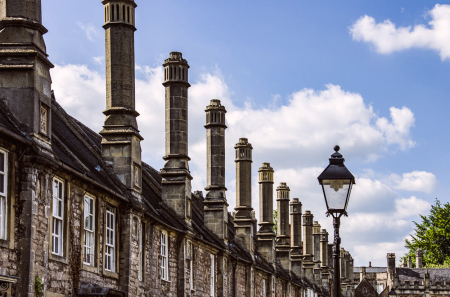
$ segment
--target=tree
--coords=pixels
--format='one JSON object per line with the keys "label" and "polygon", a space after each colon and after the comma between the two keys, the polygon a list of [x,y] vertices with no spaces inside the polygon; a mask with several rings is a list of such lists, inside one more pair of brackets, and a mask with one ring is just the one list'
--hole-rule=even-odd
{"label": "tree", "polygon": [[415,265],[415,252],[419,247],[423,253],[423,265],[428,267],[432,266],[437,267],[447,266],[450,265],[450,204],[446,202],[443,206],[437,198],[435,204],[431,206],[430,214],[427,216],[420,215],[422,222],[420,223],[414,222],[415,226],[414,234],[411,235],[411,240],[405,239],[405,247],[409,250],[405,255],[406,259],[410,255]]}

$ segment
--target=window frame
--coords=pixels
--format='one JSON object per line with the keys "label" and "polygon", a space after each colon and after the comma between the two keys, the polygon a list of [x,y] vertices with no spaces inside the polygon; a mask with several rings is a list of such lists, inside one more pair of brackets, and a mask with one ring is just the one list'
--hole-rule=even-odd
{"label": "window frame", "polygon": [[167,231],[162,230],[161,233],[161,246],[160,250],[161,260],[160,265],[161,279],[165,281],[169,281],[168,264],[168,235]]}
{"label": "window frame", "polygon": [[[117,270],[116,259],[117,250],[116,245],[116,231],[117,213],[116,208],[111,206],[107,206],[105,212],[105,246],[104,267],[105,271],[109,272],[116,273]],[[112,216],[112,223],[108,219],[108,214],[111,219]],[[108,243],[108,237],[111,240]],[[108,258],[110,259],[110,263],[108,263]],[[108,227],[108,223],[111,225]]]}
{"label": "window frame", "polygon": [[210,296],[213,297],[215,296],[215,258],[214,254],[211,254],[210,257],[210,269],[211,267],[210,276]]}
{"label": "window frame", "polygon": [[[65,183],[62,179],[54,177],[52,183],[52,223],[51,228],[52,242],[52,255],[63,257],[64,255],[64,218],[65,202],[64,204],[65,196]],[[55,226],[59,221],[58,228],[55,228]],[[55,244],[56,238],[58,239],[58,244]],[[58,186],[56,190],[56,182]],[[56,205],[59,201],[60,205]],[[55,188],[57,193],[55,194]],[[55,232],[57,230],[59,234]],[[59,214],[57,213],[59,209]],[[55,207],[58,206],[58,208]]]}
{"label": "window frame", "polygon": [[[95,197],[89,194],[85,194],[83,202],[84,206],[83,213],[83,264],[88,266],[95,267],[96,241],[96,206],[95,208],[96,201]],[[91,200],[91,204],[90,211],[91,212],[87,214],[91,217],[90,218],[92,229],[86,228],[86,199]],[[91,257],[89,262],[85,262],[86,256],[86,250],[89,249]],[[90,238],[90,245],[86,245],[87,239],[86,241],[87,237],[86,233],[90,233],[91,237]]]}
{"label": "window frame", "polygon": [[140,221],[139,228],[138,240],[139,254],[139,264],[138,279],[139,281],[143,281],[144,275],[144,266],[145,268],[144,261],[145,257],[144,256],[144,237],[145,227],[142,221]]}
{"label": "window frame", "polygon": [[7,240],[8,228],[7,220],[8,214],[8,152],[0,148],[0,151],[3,155],[3,167],[4,165],[3,171],[0,171],[0,175],[2,175],[3,179],[3,191],[0,192],[0,240]]}

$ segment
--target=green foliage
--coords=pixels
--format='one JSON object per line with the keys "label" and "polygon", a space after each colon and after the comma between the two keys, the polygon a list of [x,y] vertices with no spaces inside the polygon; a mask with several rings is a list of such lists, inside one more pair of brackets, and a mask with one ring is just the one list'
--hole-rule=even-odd
{"label": "green foliage", "polygon": [[273,227],[275,235],[277,235],[277,219],[278,221],[277,215],[277,211],[276,208],[273,212],[273,219],[274,225]]}
{"label": "green foliage", "polygon": [[38,275],[36,275],[35,280],[35,296],[38,297],[42,297],[44,296],[43,291],[43,283],[42,285],[41,280]]}
{"label": "green foliage", "polygon": [[412,240],[405,239],[405,246],[408,250],[404,257],[408,258],[410,255],[415,266],[415,252],[419,247],[423,253],[423,266],[430,267],[444,266],[447,267],[450,265],[450,204],[446,202],[443,206],[437,198],[434,206],[433,204],[428,216],[421,215],[422,222],[420,223],[414,222],[415,226],[414,234],[411,236]]}

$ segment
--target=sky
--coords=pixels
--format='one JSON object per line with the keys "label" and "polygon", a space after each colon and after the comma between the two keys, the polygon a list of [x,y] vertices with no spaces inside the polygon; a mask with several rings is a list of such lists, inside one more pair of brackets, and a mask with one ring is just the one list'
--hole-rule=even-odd
{"label": "sky", "polygon": [[[450,119],[448,115],[450,87],[450,2],[418,1],[288,1],[262,1],[137,0],[135,44],[136,66],[136,102],[139,128],[144,138],[142,144],[143,160],[158,170],[163,167],[164,143],[164,95],[162,63],[171,51],[181,51],[190,64],[189,115],[189,151],[193,190],[202,190],[206,185],[206,139],[204,109],[211,99],[220,99],[227,110],[226,151],[226,184],[230,212],[235,206],[235,177],[234,146],[241,137],[246,137],[253,146],[252,183],[252,204],[259,219],[258,169],[263,162],[269,162],[275,171],[275,187],[285,181],[290,188],[290,198],[300,198],[304,211],[310,210],[323,228],[328,230],[332,242],[332,219],[325,216],[326,207],[317,177],[328,164],[334,145],[339,144],[347,166],[357,179],[348,206],[348,216],[341,219],[341,246],[350,251],[356,266],[386,266],[386,254],[395,252],[398,260],[405,252],[404,241],[414,230],[414,221],[420,222],[420,215],[427,215],[436,198],[444,203],[450,201],[444,184],[450,179],[448,151]],[[56,65],[51,73],[56,100],[73,116],[96,131],[100,131],[104,121],[105,97],[105,77],[103,7],[100,0],[43,0],[43,24],[50,31],[44,36],[50,61]]]}

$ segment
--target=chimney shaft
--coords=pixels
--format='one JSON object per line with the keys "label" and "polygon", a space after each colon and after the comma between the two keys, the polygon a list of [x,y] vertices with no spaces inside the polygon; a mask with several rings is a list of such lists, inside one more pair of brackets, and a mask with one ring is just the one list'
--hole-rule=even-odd
{"label": "chimney shaft", "polygon": [[[111,163],[117,176],[129,191],[140,200],[142,189],[141,150],[140,143],[143,138],[139,133],[136,118],[139,114],[135,109],[135,69],[134,46],[134,18],[136,5],[133,0],[123,0],[119,1],[103,0],[105,15],[104,22],[106,50],[105,60],[106,68],[106,109],[103,113],[107,116],[101,133],[102,137],[102,155],[106,162]],[[131,13],[123,15],[121,9],[117,10],[118,7],[125,7]]]}
{"label": "chimney shaft", "polygon": [[275,261],[274,245],[275,247],[275,238],[273,218],[273,185],[274,171],[270,164],[271,163],[262,163],[262,167],[259,168],[259,186],[260,208],[260,218],[259,229],[257,234],[258,238],[258,242],[259,252],[265,257],[268,262],[273,264]]}
{"label": "chimney shaft", "polygon": [[423,254],[421,249],[419,247],[416,251],[416,268],[422,268],[422,264]]}
{"label": "chimney shaft", "polygon": [[207,177],[206,198],[204,201],[204,221],[206,226],[211,230],[220,238],[227,242],[228,236],[228,229],[227,225],[228,221],[228,204],[226,198],[225,175],[225,129],[227,128],[225,120],[226,109],[221,104],[220,100],[216,99],[212,99],[205,110],[206,114],[206,125],[205,125],[207,137]]}
{"label": "chimney shaft", "polygon": [[191,224],[191,183],[192,177],[190,174],[188,163],[190,159],[188,155],[188,89],[190,85],[188,82],[188,72],[189,66],[187,60],[184,59],[181,52],[171,52],[169,57],[164,61],[164,74],[165,100],[165,155],[163,158],[165,161],[164,167],[161,171],[162,181],[162,198],[165,203],[174,210],[181,219],[184,219],[189,227]]}
{"label": "chimney shaft", "polygon": [[47,154],[52,155],[50,147],[51,143],[51,99],[51,84],[50,69],[55,66],[49,61],[43,36],[48,30],[42,25],[41,12],[41,0],[0,0],[0,9],[0,98],[7,100],[10,109],[13,114],[24,126],[24,130],[31,138],[35,139],[37,144],[47,150]]}
{"label": "chimney shaft", "polygon": [[299,200],[299,198],[293,198],[290,204],[291,225],[291,263],[292,271],[298,275],[296,276],[302,277],[302,261],[303,257],[302,252],[302,242],[301,238],[302,232],[302,204]]}
{"label": "chimney shaft", "polygon": [[253,223],[251,211],[253,210],[251,200],[251,174],[252,152],[252,147],[247,138],[240,138],[238,143],[235,146],[236,177],[236,206],[235,208],[236,212],[234,218],[234,222],[236,233],[235,237],[240,240],[247,249],[252,253],[254,252],[253,241]]}
{"label": "chimney shaft", "polygon": [[412,260],[411,256],[408,256],[408,268],[413,268],[412,265]]}
{"label": "chimney shaft", "polygon": [[277,202],[278,216],[277,227],[276,250],[276,255],[277,261],[279,261],[282,267],[287,270],[290,270],[290,246],[289,223],[289,203],[290,199],[289,194],[290,190],[286,183],[281,182],[277,189]]}
{"label": "chimney shaft", "polygon": [[314,217],[308,209],[303,215],[303,271],[303,275],[312,281],[314,280],[313,269],[314,269],[313,254],[313,235],[312,231],[313,225],[313,219]]}

